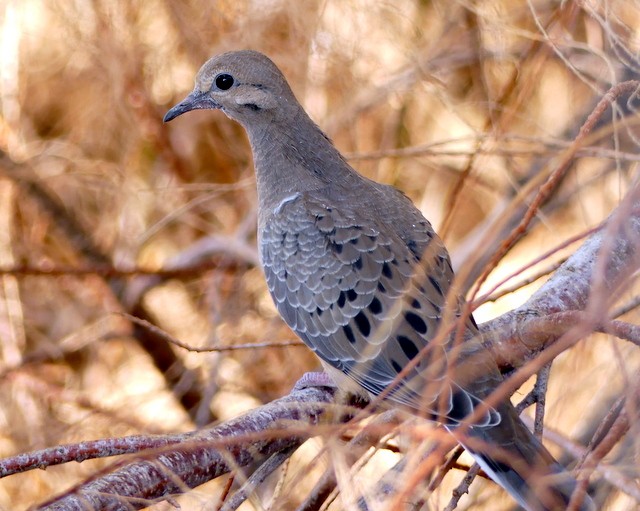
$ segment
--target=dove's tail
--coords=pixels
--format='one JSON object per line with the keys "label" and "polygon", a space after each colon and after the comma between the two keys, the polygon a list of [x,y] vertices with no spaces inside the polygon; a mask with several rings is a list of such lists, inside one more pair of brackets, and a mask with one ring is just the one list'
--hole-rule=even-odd
{"label": "dove's tail", "polygon": [[[453,427],[449,429],[492,480],[499,484],[508,492],[528,511],[562,511],[566,510],[577,484],[576,480],[559,464],[519,418],[515,409],[509,403],[500,407],[501,420],[498,425],[485,427],[469,427],[464,435]],[[584,495],[579,511],[595,511],[595,505],[588,495]]]}

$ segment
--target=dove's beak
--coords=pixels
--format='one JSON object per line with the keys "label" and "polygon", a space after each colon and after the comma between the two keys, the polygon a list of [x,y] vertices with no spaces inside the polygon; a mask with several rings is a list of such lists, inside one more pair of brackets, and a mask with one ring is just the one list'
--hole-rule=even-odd
{"label": "dove's beak", "polygon": [[184,100],[173,107],[166,113],[163,119],[163,122],[168,122],[187,112],[198,109],[218,109],[222,107],[213,100],[207,92],[202,92],[198,90],[195,90],[187,96]]}

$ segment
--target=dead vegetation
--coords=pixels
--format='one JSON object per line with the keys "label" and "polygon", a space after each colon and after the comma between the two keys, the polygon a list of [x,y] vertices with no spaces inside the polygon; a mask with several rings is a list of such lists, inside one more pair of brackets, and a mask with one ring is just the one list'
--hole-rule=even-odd
{"label": "dead vegetation", "polygon": [[[4,457],[68,443],[107,437],[181,433],[234,417],[287,394],[302,372],[318,367],[314,357],[280,321],[266,291],[255,248],[255,193],[249,148],[242,129],[220,113],[200,112],[163,126],[162,114],[190,90],[195,71],[213,53],[249,47],[268,53],[284,71],[305,108],[363,174],[401,188],[415,201],[448,243],[462,287],[477,304],[477,322],[522,319],[532,294],[611,215],[621,223],[605,232],[601,254],[627,255],[612,275],[610,260],[602,257],[586,273],[552,288],[567,300],[560,309],[547,302],[544,313],[584,312],[521,325],[502,347],[503,366],[522,366],[531,351],[509,352],[529,339],[537,350],[552,340],[572,338],[554,361],[546,395],[545,431],[554,454],[573,467],[578,462],[591,475],[601,509],[623,511],[638,506],[638,324],[635,250],[616,252],[615,240],[638,244],[638,234],[623,223],[638,216],[638,149],[640,137],[637,92],[640,10],[633,2],[488,1],[484,2],[223,0],[190,2],[101,0],[81,2],[2,1],[0,91],[0,456]],[[438,427],[422,425],[410,435],[383,422],[377,451],[364,442],[345,443],[359,431],[336,431],[324,424],[242,509],[318,509],[336,473],[338,496],[327,509],[353,509],[361,494],[376,502],[379,479],[399,458],[405,438],[443,439]],[[468,495],[452,501],[452,491],[465,475],[466,457],[438,480],[441,457],[431,456],[427,465],[410,465],[413,474],[432,474],[432,483],[403,487],[400,497],[426,502],[424,509],[511,509],[512,501],[491,483],[474,482]],[[16,474],[0,480],[0,509],[23,510],[88,478],[110,462],[103,459]],[[216,509],[228,479],[222,478],[176,498],[184,510]],[[210,351],[188,350],[166,341],[168,337],[126,314],[154,324],[186,346]],[[532,388],[528,380],[513,399],[519,402]],[[236,485],[251,471],[235,470]],[[316,507],[309,495],[323,496]],[[562,267],[566,275],[580,265]],[[152,509],[172,509],[162,502]]]}

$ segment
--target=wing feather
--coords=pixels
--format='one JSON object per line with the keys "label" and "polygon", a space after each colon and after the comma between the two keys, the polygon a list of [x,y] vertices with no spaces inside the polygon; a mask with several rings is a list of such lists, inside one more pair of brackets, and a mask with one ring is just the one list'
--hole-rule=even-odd
{"label": "wing feather", "polygon": [[[441,313],[453,275],[446,250],[427,222],[418,215],[412,239],[401,239],[394,230],[370,227],[377,224],[345,204],[336,207],[334,203],[307,191],[281,204],[265,224],[260,235],[260,252],[268,286],[277,308],[285,321],[321,359],[348,375],[373,396],[387,390],[390,401],[453,420],[469,412],[480,400],[447,379],[447,341],[428,344],[436,336],[441,320]],[[421,361],[399,382],[394,382],[399,374],[417,356]],[[498,420],[493,412],[480,421],[487,423]]]}

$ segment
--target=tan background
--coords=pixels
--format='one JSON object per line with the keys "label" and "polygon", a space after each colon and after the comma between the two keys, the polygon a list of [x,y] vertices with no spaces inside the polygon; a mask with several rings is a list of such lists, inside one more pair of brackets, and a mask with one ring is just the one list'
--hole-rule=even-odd
{"label": "tan background", "polygon": [[[186,431],[211,420],[221,420],[285,394],[302,373],[318,365],[304,347],[270,347],[208,353],[173,352],[190,376],[186,379],[154,366],[154,348],[144,348],[132,335],[132,325],[116,312],[140,312],[181,341],[197,347],[280,342],[294,338],[275,313],[256,261],[254,222],[256,200],[250,152],[242,129],[219,112],[195,112],[163,126],[161,115],[191,89],[196,70],[212,53],[249,47],[267,53],[283,70],[304,107],[363,174],[405,190],[446,239],[457,269],[494,248],[492,234],[504,236],[496,227],[520,188],[559,158],[595,104],[614,83],[635,77],[638,67],[640,8],[635,2],[447,1],[304,0],[80,1],[3,0],[1,6],[0,161],[0,264],[23,270],[3,273],[0,288],[0,456],[105,436]],[[551,266],[578,245],[560,251],[523,273],[522,266],[607,217],[624,195],[637,172],[638,120],[612,122],[610,110],[571,172],[524,240],[502,261],[484,289],[515,273],[510,285]],[[593,335],[556,360],[548,396],[547,425],[573,440],[596,426],[611,400],[619,396],[637,370],[637,350],[621,340]],[[108,462],[90,461],[0,479],[0,509],[18,510],[65,489]],[[513,502],[493,485],[478,482],[458,509],[508,510]],[[288,474],[308,471],[309,476],[286,489],[292,508],[312,485],[315,472],[305,466],[323,442],[315,439],[296,455]],[[540,279],[478,309],[479,323],[518,306],[540,285]],[[117,276],[104,268],[157,270],[182,261],[190,262],[194,270],[179,277]],[[216,482],[178,499],[184,510],[210,509],[220,492]],[[454,471],[429,503],[442,510],[463,471]],[[364,485],[395,457],[382,452],[355,479]],[[190,388],[192,376],[199,379],[202,401],[191,408],[179,396]],[[637,443],[623,447],[632,456],[623,462],[612,460],[612,470],[635,468]],[[614,492],[604,509],[632,510],[632,501]],[[40,193],[43,189],[65,207],[54,212]],[[262,504],[247,503],[243,509],[269,507],[270,490],[264,490]],[[45,276],[27,269],[63,269]],[[618,306],[637,295],[632,288]],[[638,323],[636,311],[623,318]],[[339,499],[331,509],[347,506]]]}

